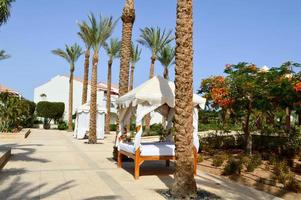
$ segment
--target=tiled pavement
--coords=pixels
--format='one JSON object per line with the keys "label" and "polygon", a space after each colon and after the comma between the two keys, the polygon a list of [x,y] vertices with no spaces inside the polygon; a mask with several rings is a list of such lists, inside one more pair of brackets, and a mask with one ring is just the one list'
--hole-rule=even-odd
{"label": "tiled pavement", "polygon": [[[173,168],[166,168],[164,162],[146,162],[142,167],[140,179],[135,181],[132,175],[133,163],[129,162],[124,163],[124,169],[118,169],[115,162],[111,159],[114,135],[110,135],[106,136],[105,140],[94,145],[86,144],[84,140],[77,140],[73,139],[72,134],[64,131],[48,130],[33,130],[28,139],[1,139],[0,144],[4,144],[13,148],[12,151],[13,156],[0,173],[0,200],[13,199],[19,200],[28,199],[53,199],[57,200],[80,199],[90,200],[103,199],[153,199],[158,200],[163,199],[158,192],[159,190],[166,189],[171,185],[173,180],[172,176]],[[224,198],[225,199],[241,199],[246,200],[275,199],[273,196],[223,179],[219,177],[203,173],[199,171],[196,180],[199,188],[204,189]]]}

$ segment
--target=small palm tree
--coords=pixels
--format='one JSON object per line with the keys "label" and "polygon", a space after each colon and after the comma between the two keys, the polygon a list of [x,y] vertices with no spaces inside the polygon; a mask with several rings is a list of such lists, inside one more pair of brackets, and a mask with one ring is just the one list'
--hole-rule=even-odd
{"label": "small palm tree", "polygon": [[0,60],[6,59],[10,57],[10,55],[6,54],[7,53],[3,50],[0,50]]}
{"label": "small palm tree", "polygon": [[132,55],[131,60],[130,64],[131,62],[130,73],[130,77],[129,90],[132,90],[133,88],[134,76],[134,72],[136,63],[140,60],[141,56],[141,54],[142,50],[140,49],[138,45],[136,45],[136,48],[132,43]]}
{"label": "small palm tree", "polygon": [[170,66],[174,63],[175,53],[175,48],[171,47],[170,45],[166,45],[163,49],[160,50],[158,55],[158,59],[164,68],[163,76],[165,79],[169,79],[169,70],[168,70]]}
{"label": "small palm tree", "polygon": [[82,48],[76,43],[71,46],[65,45],[65,50],[59,49],[53,50],[52,53],[59,56],[63,58],[69,63],[70,67],[69,87],[69,104],[68,123],[68,131],[72,131],[73,129],[72,119],[73,107],[73,79],[75,67],[75,63],[78,59],[83,53]]}
{"label": "small palm tree", "polygon": [[93,49],[92,74],[91,83],[91,87],[90,108],[89,139],[89,143],[94,144],[97,142],[96,132],[97,114],[97,71],[99,55],[98,55],[100,48],[105,46],[107,40],[111,35],[115,26],[116,26],[118,20],[114,21],[112,17],[102,17],[100,14],[99,20],[98,22],[93,14],[89,14],[89,19],[90,23],[89,28],[91,31],[91,42],[92,40],[91,46]]}
{"label": "small palm tree", "polygon": [[193,81],[193,17],[192,13],[193,9],[192,4],[192,0],[177,0],[176,38],[176,54],[175,61],[176,59],[175,91],[175,114],[174,118],[175,136],[175,153],[176,157],[174,179],[175,181],[171,189],[171,193],[175,199],[195,199],[197,190],[196,183],[194,176],[193,153],[193,102],[193,87],[192,89]]}
{"label": "small palm tree", "polygon": [[[150,27],[152,28],[148,28],[140,29],[141,33],[140,35],[140,39],[138,39],[138,42],[143,45],[150,49],[152,54],[151,59],[150,71],[149,76],[150,79],[154,77],[155,65],[155,60],[156,62],[158,52],[168,44],[175,38],[171,36],[172,31],[171,30],[167,32],[163,29],[163,33],[160,28],[156,28]],[[145,132],[148,133],[150,129],[150,114],[145,115]]]}
{"label": "small palm tree", "polygon": [[172,32],[171,30],[167,32],[164,30],[163,29],[163,33],[160,28],[156,28],[150,27],[152,28],[148,28],[140,29],[141,32],[140,39],[138,39],[138,42],[144,46],[145,46],[151,50],[151,54],[152,54],[151,58],[151,62],[149,78],[151,78],[154,76],[154,72],[155,62],[156,61],[158,52],[162,49],[168,44],[175,39],[171,36]]}
{"label": "small palm tree", "polygon": [[82,104],[85,104],[87,101],[88,84],[89,76],[89,67],[90,51],[92,44],[92,31],[86,22],[82,22],[78,24],[80,29],[80,30],[78,33],[78,34],[84,43],[86,48],[85,52],[84,69],[83,87],[82,92]]}
{"label": "small palm tree", "polygon": [[9,17],[10,17],[11,3],[15,1],[16,0],[1,0],[0,3],[0,26],[6,23]]}
{"label": "small palm tree", "polygon": [[105,133],[108,134],[110,133],[110,122],[111,104],[111,93],[112,75],[112,68],[113,60],[116,58],[120,57],[120,53],[121,43],[118,39],[112,37],[109,44],[105,46],[105,50],[106,50],[108,57],[109,55],[107,78],[107,100],[106,104],[107,112],[105,120]]}

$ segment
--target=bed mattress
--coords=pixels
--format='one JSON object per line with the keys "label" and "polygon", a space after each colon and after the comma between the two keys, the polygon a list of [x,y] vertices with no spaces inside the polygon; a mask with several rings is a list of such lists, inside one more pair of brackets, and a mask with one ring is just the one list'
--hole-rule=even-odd
{"label": "bed mattress", "polygon": [[[175,154],[175,146],[173,143],[167,142],[154,142],[152,143],[141,143],[140,150],[141,153],[139,154],[142,156],[174,156]],[[129,153],[135,154],[135,150],[134,145],[133,143],[120,143],[119,145],[119,149]]]}

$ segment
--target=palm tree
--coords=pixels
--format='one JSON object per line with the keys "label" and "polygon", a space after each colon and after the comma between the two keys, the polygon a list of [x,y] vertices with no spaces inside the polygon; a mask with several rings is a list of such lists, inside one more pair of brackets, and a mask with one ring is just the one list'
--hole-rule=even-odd
{"label": "palm tree", "polygon": [[195,199],[197,187],[194,177],[193,156],[193,145],[192,141],[193,127],[193,102],[192,104],[193,96],[193,91],[192,87],[193,79],[193,29],[192,0],[178,0],[177,3],[176,37],[176,55],[175,59],[176,63],[175,68],[175,116],[174,120],[175,134],[176,157],[174,177],[175,181],[171,189],[171,193],[175,199]]}
{"label": "palm tree", "polygon": [[[128,92],[129,74],[129,64],[131,56],[132,31],[134,22],[135,20],[135,11],[134,0],[126,0],[125,5],[123,9],[122,16],[121,18],[123,23],[122,28],[122,37],[120,55],[121,59],[120,60],[119,83],[119,96],[121,96]],[[117,134],[119,130],[119,115],[116,121],[116,134],[115,141],[117,138]],[[115,158],[117,158],[117,149],[114,145],[113,150],[114,159]]]}
{"label": "palm tree", "polygon": [[3,50],[0,50],[0,60],[6,59],[10,57],[10,55],[6,54],[7,53]]}
{"label": "palm tree", "polygon": [[165,79],[169,79],[169,70],[170,65],[174,63],[175,52],[175,48],[171,47],[170,45],[166,45],[163,49],[160,50],[158,55],[158,59],[163,66],[164,68],[163,76]]}
{"label": "palm tree", "polygon": [[96,132],[97,114],[97,71],[99,55],[98,54],[101,47],[105,46],[106,42],[106,40],[110,37],[117,22],[118,21],[113,21],[113,17],[102,17],[100,14],[99,22],[98,22],[93,14],[89,14],[89,19],[90,23],[89,28],[91,31],[91,42],[92,40],[91,46],[93,49],[92,74],[91,83],[91,87],[90,108],[90,112],[89,135],[89,143],[94,144],[97,142]]}
{"label": "palm tree", "polygon": [[156,61],[158,52],[162,49],[173,40],[174,40],[174,37],[171,36],[172,31],[171,30],[167,32],[164,30],[163,29],[163,33],[160,28],[156,28],[150,27],[152,28],[148,28],[140,29],[141,32],[140,39],[138,39],[138,42],[143,45],[150,49],[151,51],[152,56],[151,57],[151,62],[149,78],[151,78],[154,76],[154,72],[155,62]]}
{"label": "palm tree", "polygon": [[11,3],[15,1],[16,0],[1,0],[0,3],[0,26],[6,23],[7,21],[10,16]]}
{"label": "palm tree", "polygon": [[[172,32],[171,30],[167,32],[163,29],[163,33],[160,28],[152,28],[154,27],[148,28],[147,27],[143,29],[140,29],[141,32],[140,39],[138,39],[138,42],[143,45],[150,49],[152,54],[151,59],[150,71],[149,76],[150,80],[154,76],[155,60],[156,62],[158,52],[168,44],[175,38],[170,36]],[[150,114],[147,114],[145,118],[145,132],[149,132],[150,126]]]}
{"label": "palm tree", "polygon": [[107,100],[106,104],[107,112],[105,120],[105,133],[108,134],[110,133],[110,122],[111,104],[111,92],[112,72],[112,68],[113,60],[116,58],[120,57],[120,53],[121,43],[118,39],[114,38],[111,38],[109,45],[106,45],[105,48],[106,51],[108,56],[109,56],[108,66],[107,83]]}
{"label": "palm tree", "polygon": [[135,65],[140,59],[141,54],[142,50],[141,49],[140,50],[138,45],[136,45],[136,48],[132,43],[132,53],[131,60],[130,64],[131,62],[130,73],[130,77],[129,90],[132,90],[133,89],[134,75]]}
{"label": "palm tree", "polygon": [[135,19],[135,15],[134,0],[126,0],[125,7],[124,5],[122,16],[123,25],[122,30],[122,38],[120,56],[121,57],[120,64],[119,85],[119,95],[121,96],[128,92],[129,72],[129,65],[131,57],[131,52],[132,34],[132,30]]}
{"label": "palm tree", "polygon": [[78,59],[83,53],[82,48],[76,43],[71,46],[65,45],[65,50],[59,49],[53,50],[52,53],[59,56],[63,58],[69,63],[70,67],[69,87],[69,103],[68,122],[68,131],[72,131],[73,129],[72,117],[73,109],[73,79],[75,67],[75,63]]}
{"label": "palm tree", "polygon": [[78,33],[78,34],[83,41],[85,45],[86,49],[85,51],[84,70],[83,86],[82,93],[82,104],[84,104],[87,102],[87,98],[89,74],[89,67],[90,51],[92,43],[92,36],[91,38],[92,31],[86,22],[82,22],[78,24],[80,29],[80,30]]}

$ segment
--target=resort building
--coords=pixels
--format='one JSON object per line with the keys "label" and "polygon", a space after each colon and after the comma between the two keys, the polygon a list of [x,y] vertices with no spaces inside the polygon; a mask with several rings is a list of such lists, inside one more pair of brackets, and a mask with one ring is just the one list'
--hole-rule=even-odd
{"label": "resort building", "polygon": [[[64,75],[57,75],[47,82],[39,86],[34,89],[34,102],[37,103],[41,101],[58,102],[63,102],[65,105],[64,121],[68,119],[68,112],[69,90],[69,77]],[[83,81],[79,78],[74,77],[73,84],[73,115],[78,108],[82,106],[82,95]],[[112,84],[111,93],[111,124],[115,124],[117,113],[117,108],[115,102],[118,97],[118,87]],[[107,84],[99,82],[98,84],[97,101],[99,107],[106,108],[106,102]],[[90,100],[90,83],[88,86],[88,97],[87,102],[91,101]]]}

